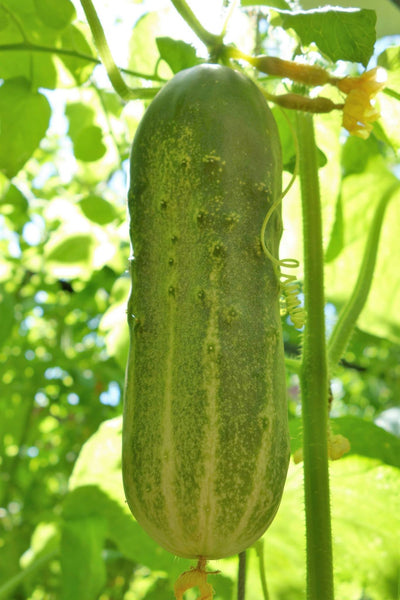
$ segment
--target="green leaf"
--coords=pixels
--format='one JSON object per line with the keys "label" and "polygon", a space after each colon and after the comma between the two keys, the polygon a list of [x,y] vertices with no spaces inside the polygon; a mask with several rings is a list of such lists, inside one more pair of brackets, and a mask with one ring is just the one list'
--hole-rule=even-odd
{"label": "green leaf", "polygon": [[393,46],[384,50],[378,57],[377,64],[382,67],[387,71],[388,78],[387,83],[388,87],[393,88],[399,92],[400,92],[400,46]]}
{"label": "green leaf", "polygon": [[53,262],[65,264],[78,263],[86,263],[91,259],[93,243],[93,237],[88,234],[81,234],[72,234],[67,237],[57,237],[51,245],[47,253],[47,259],[49,262]]}
{"label": "green leaf", "polygon": [[[159,59],[159,53],[156,42],[156,37],[167,36],[176,28],[176,14],[171,12],[170,8],[161,10],[148,12],[138,19],[132,32],[129,47],[129,60],[128,67],[132,70],[147,74],[153,74],[155,70],[157,60]],[[160,75],[170,77],[170,71],[166,66],[165,69],[160,68]]]}
{"label": "green leaf", "polygon": [[285,10],[290,10],[290,5],[284,0],[241,0],[241,6],[265,6],[278,9]]}
{"label": "green leaf", "polygon": [[159,571],[164,571],[173,577],[189,566],[189,562],[176,558],[158,546],[144,531],[133,518],[126,503],[122,485],[121,470],[121,451],[122,417],[103,422],[98,430],[86,443],[83,447],[74,468],[70,482],[70,492],[65,501],[63,514],[66,519],[81,519],[88,515],[97,515],[107,523],[107,537],[113,540],[123,555],[139,563]]}
{"label": "green leaf", "polygon": [[129,348],[129,331],[127,323],[127,304],[131,286],[130,279],[126,277],[120,277],[115,283],[111,292],[110,303],[110,307],[104,314],[99,325],[99,330],[104,336],[108,353],[116,359],[121,368],[125,369]]}
{"label": "green leaf", "polygon": [[101,128],[93,123],[95,116],[94,111],[89,107],[81,103],[72,103],[67,106],[65,113],[69,121],[69,128],[68,132],[74,146],[74,153],[76,158],[85,162],[89,162],[99,160],[106,152],[106,147],[103,142],[102,138],[103,134]]}
{"label": "green leaf", "polygon": [[106,580],[106,572],[102,554],[106,529],[106,523],[100,516],[92,515],[84,518],[72,519],[63,522],[61,530],[62,534],[61,539],[62,596],[62,600],[96,600]]}
{"label": "green leaf", "polygon": [[103,157],[107,150],[105,145],[103,142],[103,133],[101,128],[95,125],[91,125],[82,129],[74,139],[74,152],[76,158],[85,162],[89,162],[98,160]]}
{"label": "green leaf", "polygon": [[99,196],[95,195],[90,195],[80,200],[79,205],[84,215],[91,221],[100,225],[105,225],[111,223],[117,217],[117,212],[111,203]]}
{"label": "green leaf", "polygon": [[197,57],[195,47],[180,40],[176,40],[169,37],[158,37],[156,40],[157,46],[161,57],[169,66],[174,74],[182,70],[199,64],[202,60]]}
{"label": "green leaf", "polygon": [[11,184],[8,188],[6,193],[0,198],[0,205],[2,214],[8,218],[16,227],[18,229],[24,225],[29,218],[28,215],[28,202],[26,198],[20,190],[15,185]]}
{"label": "green leaf", "polygon": [[[377,600],[397,600],[398,571],[400,562],[398,543],[398,533],[400,526],[400,470],[365,457],[350,456],[330,463],[330,478],[333,534],[335,565],[335,586],[337,598],[373,598]],[[303,482],[303,468],[301,464],[290,467],[281,506],[274,521],[264,537],[269,590],[272,598],[289,598],[293,600],[304,600],[305,569],[304,564],[305,546]]]}
{"label": "green leaf", "polygon": [[[7,21],[7,26],[0,31],[0,44],[4,45],[20,43],[26,40],[51,48],[57,46],[58,32],[45,26],[39,17],[32,0],[3,0],[2,5],[6,5]],[[32,83],[32,89],[45,88],[54,89],[57,84],[57,74],[53,57],[50,53],[24,51],[14,51],[10,49],[0,52],[0,76],[4,79],[23,77]]]}
{"label": "green leaf", "polygon": [[373,134],[366,140],[364,140],[354,136],[349,136],[342,148],[342,156],[341,158],[344,176],[352,174],[361,173],[365,170],[371,157],[373,157],[381,154],[381,146],[377,139]]}
{"label": "green leaf", "polygon": [[6,80],[0,88],[0,168],[8,178],[14,177],[32,155],[45,134],[48,127],[51,112],[49,104],[45,96],[37,92],[32,92],[28,81],[22,78]]}
{"label": "green leaf", "polygon": [[46,26],[56,29],[63,29],[75,18],[76,14],[74,6],[70,0],[58,0],[55,2],[52,0],[34,0],[35,7],[40,18]]}
{"label": "green leaf", "polygon": [[[331,429],[333,434],[341,434],[349,440],[350,444],[350,452],[345,456],[357,455],[379,460],[383,463],[400,469],[400,439],[391,433],[364,419],[352,416],[345,416],[330,419],[330,423]],[[295,419],[290,422],[291,446],[292,452],[301,447],[302,443],[302,428],[300,419]]]}
{"label": "green leaf", "polygon": [[0,348],[4,345],[11,333],[14,323],[14,312],[15,298],[9,294],[6,293],[5,290],[0,288]]}
{"label": "green leaf", "polygon": [[22,568],[26,569],[33,564],[44,555],[59,548],[60,540],[60,531],[59,524],[54,522],[40,522],[35,528],[32,535],[29,549],[22,555],[20,562]]}
{"label": "green leaf", "polygon": [[316,44],[321,52],[327,56],[334,62],[342,60],[360,63],[366,67],[373,53],[376,36],[375,28],[376,20],[376,14],[374,10],[360,9],[342,9],[327,7],[322,9],[292,13],[281,12],[282,26],[286,29],[294,29],[300,38],[303,45]]}
{"label": "green leaf", "polygon": [[[94,56],[93,51],[87,40],[83,31],[75,25],[70,24],[63,32],[61,39],[61,47],[65,50],[72,50],[79,54],[90,56]],[[84,60],[82,58],[70,56],[60,56],[61,61],[69,71],[75,80],[74,83],[80,85],[87,81],[92,73],[96,63]]]}

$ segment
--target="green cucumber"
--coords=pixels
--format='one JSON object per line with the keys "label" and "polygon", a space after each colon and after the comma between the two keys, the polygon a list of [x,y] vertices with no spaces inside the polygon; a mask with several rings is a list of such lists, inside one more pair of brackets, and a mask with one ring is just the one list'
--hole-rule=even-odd
{"label": "green cucumber", "polygon": [[[201,65],[182,71],[166,84],[149,106],[137,130],[131,153],[131,184],[129,194],[130,232],[134,255],[132,262],[132,290],[128,308],[131,341],[126,380],[123,439],[123,474],[126,497],[132,513],[149,535],[167,550],[181,557],[223,558],[242,551],[262,536],[278,509],[287,473],[289,451],[283,346],[279,307],[279,282],[271,262],[264,254],[259,240],[264,216],[281,193],[281,150],[276,124],[261,92],[251,80],[230,68],[216,65]],[[266,240],[271,254],[277,258],[282,228],[281,216],[278,208],[267,223]]]}

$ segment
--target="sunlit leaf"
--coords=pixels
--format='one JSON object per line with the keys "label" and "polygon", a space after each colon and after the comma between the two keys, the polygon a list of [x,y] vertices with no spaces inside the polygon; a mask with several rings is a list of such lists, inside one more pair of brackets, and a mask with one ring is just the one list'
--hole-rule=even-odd
{"label": "sunlit leaf", "polygon": [[375,26],[376,22],[376,13],[372,10],[342,9],[329,7],[321,9],[291,13],[282,13],[282,24],[285,29],[294,29],[304,45],[316,44],[321,52],[327,56],[334,62],[341,60],[359,62],[366,66],[373,52],[376,38]]}
{"label": "sunlit leaf", "polygon": [[131,285],[130,278],[122,277],[117,280],[112,289],[110,307],[105,313],[102,318],[99,325],[99,330],[104,334],[108,353],[115,358],[124,370],[127,361],[129,345],[129,331],[127,321],[127,303]]}
{"label": "sunlit leaf", "polygon": [[241,0],[240,4],[243,6],[263,6],[285,10],[290,10],[290,5],[284,0]]}
{"label": "sunlit leaf", "polygon": [[112,222],[116,217],[117,213],[114,207],[106,200],[99,196],[91,195],[85,197],[80,200],[79,205],[82,211],[88,219],[100,225],[105,225]]}
{"label": "sunlit leaf", "polygon": [[[348,416],[334,418],[330,420],[330,426],[333,434],[340,434],[346,437],[350,443],[350,448],[349,455],[354,454],[380,460],[382,463],[396,467],[400,469],[400,439],[394,435],[372,423],[358,417]],[[290,427],[292,441],[291,446],[292,453],[302,445],[302,428],[300,419],[291,420]]]}
{"label": "sunlit leaf", "polygon": [[53,89],[57,82],[57,74],[52,55],[48,52],[12,51],[12,45],[25,42],[27,40],[33,43],[40,39],[40,44],[50,48],[57,45],[58,31],[45,26],[34,7],[32,0],[6,0],[1,4],[6,6],[7,22],[3,21],[3,28],[0,32],[0,44],[7,46],[0,53],[0,77],[6,79],[10,78],[23,77],[31,82],[33,90],[41,87]]}
{"label": "sunlit leaf", "polygon": [[31,91],[28,81],[21,78],[6,80],[0,88],[0,169],[10,178],[17,174],[22,167],[31,156],[39,144],[47,129],[51,113],[49,103],[43,94]]}
{"label": "sunlit leaf", "polygon": [[[88,33],[85,35],[80,26],[71,24],[62,33],[61,41],[63,50],[74,51],[78,54],[85,55],[89,57],[93,55],[92,49],[87,40]],[[60,59],[74,77],[74,83],[82,84],[89,78],[96,63],[77,57],[64,55],[60,55]]]}
{"label": "sunlit leaf", "polygon": [[173,39],[169,37],[158,37],[156,40],[157,46],[161,57],[170,67],[174,74],[182,70],[199,64],[202,60],[197,57],[195,48],[189,44],[182,41]]}
{"label": "sunlit leaf", "polygon": [[[364,595],[381,599],[396,599],[394,588],[400,562],[397,533],[400,526],[400,470],[371,459],[357,456],[350,456],[330,463],[332,521],[334,548],[336,593],[339,598],[360,598]],[[266,565],[270,592],[275,597],[289,597],[294,600],[303,600],[305,591],[305,573],[303,564],[305,539],[304,523],[303,472],[302,464],[290,468],[281,506],[274,521],[264,537]]]}
{"label": "sunlit leaf", "polygon": [[74,153],[76,158],[85,162],[89,162],[97,160],[104,156],[106,149],[102,139],[103,135],[101,128],[94,124],[94,112],[92,108],[82,103],[70,103],[66,109],[66,114],[69,120],[69,128],[68,132],[74,144]]}
{"label": "sunlit leaf", "polygon": [[42,20],[45,25],[57,29],[63,29],[72,21],[75,15],[75,10],[74,6],[70,0],[59,0],[55,3],[51,0],[34,0],[35,7],[41,20]]}

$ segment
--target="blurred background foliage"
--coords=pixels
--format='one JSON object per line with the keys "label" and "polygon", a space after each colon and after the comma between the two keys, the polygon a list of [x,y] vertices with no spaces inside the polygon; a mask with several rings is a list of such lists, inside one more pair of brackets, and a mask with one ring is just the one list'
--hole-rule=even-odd
{"label": "blurred background foliage", "polygon": [[[130,251],[126,207],[129,147],[147,102],[119,100],[100,65],[80,4],[69,0],[0,0],[0,367],[0,599],[31,600],[156,600],[172,596],[173,580],[190,563],[170,556],[147,537],[128,512],[123,497],[120,474],[120,434],[124,373],[128,343],[125,309],[130,284],[128,274]],[[338,599],[393,600],[400,598],[399,518],[400,478],[400,325],[397,312],[400,298],[396,256],[400,255],[399,195],[388,208],[372,296],[332,383],[332,430],[350,438],[351,453],[332,465],[332,502]],[[320,150],[326,250],[327,329],[329,333],[341,307],[352,289],[374,206],[388,181],[398,176],[400,116],[400,39],[392,34],[400,29],[400,10],[387,1],[376,6],[378,37],[372,57],[360,41],[360,63],[387,67],[392,94],[380,95],[381,118],[367,142],[345,136],[338,115],[317,116],[316,125]],[[167,1],[99,0],[96,4],[116,62],[128,71],[124,75],[130,87],[158,87],[176,71],[207,59],[206,50]],[[304,599],[304,527],[301,466],[292,464],[280,513],[265,537],[266,570],[272,600]],[[336,65],[312,43],[302,41],[302,30],[285,29],[282,9],[290,9],[290,3],[278,1],[244,2],[233,12],[226,38],[246,52],[259,51],[289,59],[301,43],[308,58],[342,74],[360,72],[360,64],[348,63],[344,54]],[[297,185],[284,200],[285,225],[282,255],[301,258],[300,213]],[[298,377],[288,369],[287,377],[293,451],[301,442]],[[191,6],[205,26],[220,31],[229,2],[192,2]],[[235,594],[237,558],[218,562],[223,575],[213,576],[216,598],[230,598]],[[257,553],[249,552],[247,598],[261,598]],[[284,318],[284,338],[288,357],[298,355],[302,335]],[[285,164],[293,164],[294,144],[286,122],[274,108],[282,136]],[[262,83],[276,91],[287,85],[263,76]],[[354,34],[350,46],[357,46],[361,36]],[[360,23],[371,14],[360,11]]]}

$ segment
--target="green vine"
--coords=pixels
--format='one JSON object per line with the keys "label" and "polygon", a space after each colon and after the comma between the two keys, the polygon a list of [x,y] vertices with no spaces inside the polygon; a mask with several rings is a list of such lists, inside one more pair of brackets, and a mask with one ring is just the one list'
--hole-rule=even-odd
{"label": "green vine", "polygon": [[355,286],[349,300],[343,308],[328,343],[328,351],[329,365],[332,371],[336,368],[345,351],[358,319],[367,301],[372,284],[373,277],[378,251],[379,242],[384,218],[387,207],[395,192],[399,190],[399,183],[397,182],[384,191],[375,211],[371,224],[362,261]]}

